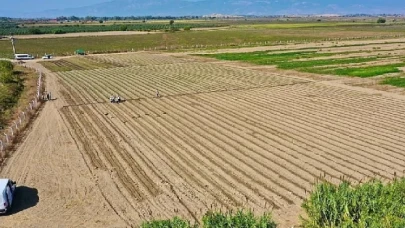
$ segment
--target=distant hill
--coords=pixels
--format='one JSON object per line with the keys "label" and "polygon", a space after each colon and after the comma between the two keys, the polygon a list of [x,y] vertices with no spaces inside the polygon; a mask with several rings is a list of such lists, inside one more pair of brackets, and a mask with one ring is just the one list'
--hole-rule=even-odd
{"label": "distant hill", "polygon": [[302,15],[315,14],[349,14],[362,13],[373,14],[392,13],[405,14],[405,5],[402,0],[389,0],[385,1],[367,0],[300,0],[141,0],[113,0],[108,2],[75,8],[76,7],[42,11],[24,12],[8,11],[3,9],[0,16],[25,17],[38,17],[77,16],[147,16],[147,15],[160,16],[210,15],[215,13],[229,15],[285,15],[298,14]]}

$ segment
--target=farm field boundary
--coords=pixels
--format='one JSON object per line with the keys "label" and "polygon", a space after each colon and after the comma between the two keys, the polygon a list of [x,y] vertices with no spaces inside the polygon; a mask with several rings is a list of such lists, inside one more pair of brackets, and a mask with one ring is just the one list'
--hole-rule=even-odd
{"label": "farm field boundary", "polygon": [[22,112],[16,114],[16,118],[6,129],[2,131],[2,135],[0,137],[0,167],[3,161],[8,157],[14,145],[19,139],[20,135],[31,122],[35,117],[41,106],[43,102],[42,98],[42,94],[44,87],[43,85],[44,81],[44,76],[42,72],[36,71],[39,75],[37,80],[36,89],[36,94],[23,110]]}

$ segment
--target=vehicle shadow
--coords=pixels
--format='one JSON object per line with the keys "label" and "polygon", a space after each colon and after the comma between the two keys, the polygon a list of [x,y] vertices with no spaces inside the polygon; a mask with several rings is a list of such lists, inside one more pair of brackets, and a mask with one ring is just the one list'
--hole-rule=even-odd
{"label": "vehicle shadow", "polygon": [[10,213],[9,212],[10,215],[15,214],[30,208],[36,206],[39,201],[38,191],[36,188],[32,188],[25,186],[17,186],[16,191],[14,196],[14,200]]}

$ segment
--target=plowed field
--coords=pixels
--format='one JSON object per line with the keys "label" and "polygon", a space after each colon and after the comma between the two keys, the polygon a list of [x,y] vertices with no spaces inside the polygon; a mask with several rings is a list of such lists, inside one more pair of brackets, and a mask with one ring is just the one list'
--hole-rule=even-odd
{"label": "plowed field", "polygon": [[[403,174],[405,162],[405,99],[401,96],[391,96],[372,90],[340,85],[332,81],[312,80],[240,67],[227,66],[219,62],[201,61],[188,57],[141,53],[137,54],[91,56],[91,61],[104,62],[117,66],[106,69],[76,70],[48,74],[47,86],[58,99],[47,104],[26,139],[3,170],[1,175],[13,177],[21,184],[37,187],[39,198],[37,205],[1,219],[12,226],[35,226],[33,218],[42,218],[46,227],[61,221],[62,225],[78,227],[101,226],[113,227],[138,226],[142,221],[179,216],[198,221],[208,209],[252,208],[258,213],[272,210],[277,221],[283,227],[297,225],[301,202],[308,194],[317,178],[321,176],[337,184],[341,177],[354,181],[361,181],[371,177],[390,179]],[[108,97],[116,94],[124,98],[125,102],[118,104],[109,103]],[[157,88],[162,97],[155,97]]]}

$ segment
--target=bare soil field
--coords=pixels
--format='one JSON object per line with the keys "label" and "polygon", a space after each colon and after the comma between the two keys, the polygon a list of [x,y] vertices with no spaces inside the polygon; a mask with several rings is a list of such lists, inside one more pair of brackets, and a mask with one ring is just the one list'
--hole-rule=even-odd
{"label": "bare soil field", "polygon": [[320,42],[312,42],[299,44],[293,43],[282,45],[267,46],[251,47],[237,48],[214,50],[189,52],[190,54],[199,53],[197,54],[228,53],[240,53],[244,52],[267,51],[289,50],[293,51],[299,49],[310,49],[317,50],[321,49],[325,51],[326,50],[333,50],[334,53],[337,49],[343,52],[358,50],[362,50],[366,51],[373,50],[373,48],[380,48],[384,47],[387,49],[396,49],[394,48],[402,49],[404,45],[405,38],[391,38],[389,39],[361,40],[348,40]]}
{"label": "bare soil field", "polygon": [[[15,179],[25,190],[21,190],[15,213],[1,218],[3,227],[51,227],[57,225],[63,227],[137,227],[145,220],[169,218],[177,215],[197,222],[209,209],[228,210],[239,208],[254,209],[255,214],[271,210],[280,227],[291,227],[299,224],[300,205],[319,176],[338,184],[341,177],[357,182],[374,177],[389,180],[396,176],[403,176],[405,161],[405,131],[402,126],[405,122],[405,96],[347,85],[338,77],[308,77],[236,64],[176,54],[133,53],[129,54],[89,56],[91,60],[115,66],[110,68],[82,69],[51,73],[34,62],[29,63],[47,72],[47,89],[52,91],[56,100],[48,102],[23,141],[1,171],[2,176]],[[109,96],[117,94],[124,98],[125,102],[118,104],[108,102]],[[161,96],[156,98],[157,88]]]}

